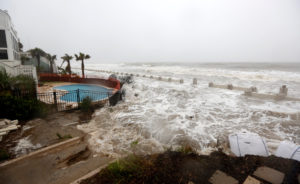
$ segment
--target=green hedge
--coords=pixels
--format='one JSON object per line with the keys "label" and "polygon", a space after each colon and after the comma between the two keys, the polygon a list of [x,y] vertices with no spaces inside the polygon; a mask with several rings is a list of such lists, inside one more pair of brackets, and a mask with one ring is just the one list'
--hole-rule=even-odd
{"label": "green hedge", "polygon": [[0,105],[1,109],[0,118],[16,119],[21,120],[26,120],[31,119],[37,117],[45,117],[48,113],[50,109],[51,108],[47,105],[35,99],[27,98],[23,98],[12,96],[12,95],[8,93],[9,94],[1,94],[0,97]]}

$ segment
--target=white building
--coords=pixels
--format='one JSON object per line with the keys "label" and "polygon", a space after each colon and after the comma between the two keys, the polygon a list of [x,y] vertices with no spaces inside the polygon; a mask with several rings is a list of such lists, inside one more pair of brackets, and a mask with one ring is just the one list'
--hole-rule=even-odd
{"label": "white building", "polygon": [[10,17],[7,11],[1,10],[0,11],[0,60],[4,61],[6,60],[11,62],[15,64],[20,64],[20,56],[19,51],[20,53],[19,46],[19,40],[17,36],[17,32],[15,30]]}
{"label": "white building", "polygon": [[29,75],[33,77],[37,82],[36,70],[34,66],[25,66],[21,65],[20,56],[19,42],[19,38],[17,37],[17,33],[15,30],[10,17],[7,11],[3,10],[0,9],[0,67],[5,69],[7,73],[13,76],[20,75],[20,74]]}

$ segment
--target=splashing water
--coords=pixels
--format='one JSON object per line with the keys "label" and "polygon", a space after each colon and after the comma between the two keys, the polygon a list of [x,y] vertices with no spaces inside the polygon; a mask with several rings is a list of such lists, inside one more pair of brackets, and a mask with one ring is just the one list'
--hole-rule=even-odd
{"label": "splashing water", "polygon": [[[126,100],[114,107],[99,109],[90,123],[78,126],[78,128],[90,134],[89,144],[97,152],[114,157],[118,157],[130,153],[145,154],[159,152],[180,146],[191,146],[200,153],[206,154],[218,147],[228,150],[228,143],[227,138],[229,134],[244,131],[254,132],[266,138],[270,152],[274,151],[281,140],[288,140],[300,143],[300,133],[299,120],[294,120],[287,116],[274,115],[268,112],[273,111],[287,113],[296,113],[300,111],[300,102],[267,100],[251,98],[244,96],[241,91],[233,91],[208,87],[208,82],[223,84],[231,84],[244,87],[256,86],[260,92],[277,93],[281,85],[287,85],[289,89],[289,96],[295,97],[300,96],[300,72],[294,71],[292,66],[291,71],[265,68],[260,70],[254,69],[246,69],[242,63],[240,67],[229,68],[203,65],[199,66],[163,65],[102,65],[91,63],[89,68],[96,68],[122,72],[128,72],[151,75],[157,75],[165,77],[182,78],[185,83],[167,82],[146,78],[136,77],[133,84],[125,85],[126,93]],[[193,77],[198,79],[198,85],[192,85]],[[99,74],[106,77],[110,74]]]}

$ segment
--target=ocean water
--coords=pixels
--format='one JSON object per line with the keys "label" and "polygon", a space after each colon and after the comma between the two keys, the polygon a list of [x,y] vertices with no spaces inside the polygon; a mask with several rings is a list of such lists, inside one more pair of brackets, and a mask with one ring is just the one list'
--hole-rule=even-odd
{"label": "ocean water", "polygon": [[[246,87],[257,86],[258,92],[271,94],[278,93],[280,86],[287,85],[288,89],[288,96],[300,98],[300,63],[278,63],[274,64],[250,63],[203,63],[199,64],[169,63],[102,64],[91,62],[86,62],[86,68],[147,75],[160,76],[164,78],[183,79],[185,83],[160,81],[156,79],[134,77],[134,83],[124,86],[126,93],[126,99],[114,107],[97,110],[90,123],[78,126],[78,128],[90,134],[89,142],[92,149],[96,152],[114,157],[119,157],[129,153],[142,154],[156,153],[169,149],[176,149],[182,146],[192,146],[198,153],[207,154],[221,147],[225,152],[229,152],[228,141],[228,134],[242,132],[252,132],[266,138],[268,147],[271,153],[275,151],[280,141],[287,140],[300,144],[300,120],[272,113],[269,111],[285,113],[300,113],[300,101],[277,101],[244,96],[242,91],[234,91],[223,89],[209,88],[207,83],[212,82],[219,84],[232,84],[236,86]],[[87,74],[107,78],[109,73],[87,72]],[[198,84],[193,86],[192,82],[193,78],[197,78]]]}

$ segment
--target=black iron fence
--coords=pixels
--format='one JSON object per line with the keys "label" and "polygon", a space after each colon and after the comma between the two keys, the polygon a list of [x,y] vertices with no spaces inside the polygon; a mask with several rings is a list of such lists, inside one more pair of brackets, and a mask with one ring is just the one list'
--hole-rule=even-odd
{"label": "black iron fence", "polygon": [[83,90],[77,89],[79,90],[65,91],[58,91],[42,93],[37,93],[37,99],[40,101],[53,106],[57,111],[62,111],[66,110],[77,109],[84,98],[89,97],[92,101],[93,105],[103,105],[109,104],[109,101],[110,97],[114,96],[114,93],[110,92],[93,91],[87,90]]}

